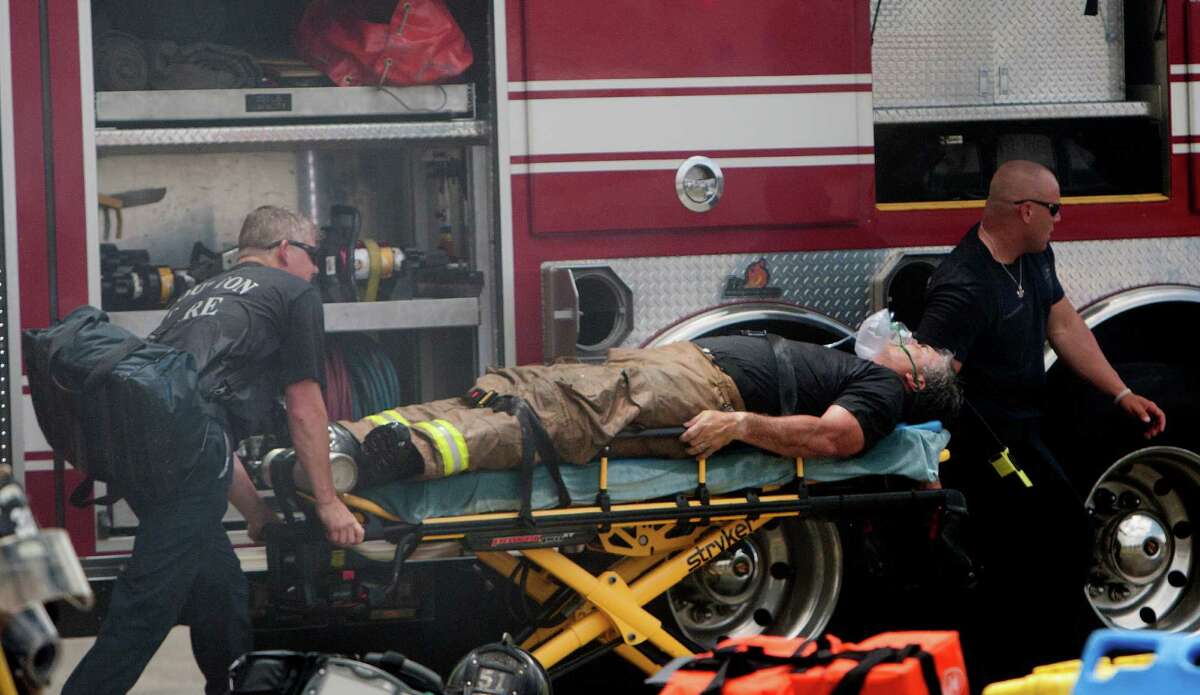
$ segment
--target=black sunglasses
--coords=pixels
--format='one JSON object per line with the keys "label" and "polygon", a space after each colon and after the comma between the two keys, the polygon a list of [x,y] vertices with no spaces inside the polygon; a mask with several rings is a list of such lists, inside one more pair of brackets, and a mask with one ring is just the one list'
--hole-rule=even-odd
{"label": "black sunglasses", "polygon": [[269,244],[263,248],[270,249],[280,246],[286,240],[290,246],[298,248],[306,253],[314,265],[319,267],[321,263],[322,255],[319,247],[298,241],[287,239],[282,239]]}
{"label": "black sunglasses", "polygon": [[1019,200],[1013,201],[1014,204],[1033,203],[1046,207],[1052,217],[1059,215],[1062,205],[1061,203],[1052,203],[1034,199],[1023,199]]}

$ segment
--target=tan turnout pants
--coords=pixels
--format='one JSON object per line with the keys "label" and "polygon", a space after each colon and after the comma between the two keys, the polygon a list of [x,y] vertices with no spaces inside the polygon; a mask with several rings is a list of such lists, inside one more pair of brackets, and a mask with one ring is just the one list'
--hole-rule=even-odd
{"label": "tan turnout pants", "polygon": [[[474,383],[479,390],[522,397],[537,415],[562,459],[578,465],[593,459],[621,430],[678,427],[702,410],[741,410],[745,407],[733,381],[694,344],[686,342],[648,349],[612,349],[605,364],[562,364],[493,369]],[[425,478],[436,478],[476,469],[507,469],[519,467],[522,455],[522,434],[516,417],[484,407],[474,407],[463,397],[393,408],[351,424],[350,429],[361,439],[372,427],[394,420],[410,426],[413,436],[425,441],[436,455],[425,457]],[[686,457],[685,448],[675,435],[669,438],[624,440],[614,443],[613,456]]]}

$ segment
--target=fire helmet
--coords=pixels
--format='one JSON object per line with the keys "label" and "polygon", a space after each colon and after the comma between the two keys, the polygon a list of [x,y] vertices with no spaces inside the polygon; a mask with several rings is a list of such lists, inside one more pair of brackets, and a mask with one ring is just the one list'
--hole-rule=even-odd
{"label": "fire helmet", "polygon": [[506,635],[502,641],[481,646],[465,655],[453,668],[446,684],[446,695],[551,695],[552,691],[549,675],[532,655],[512,644],[510,636]]}

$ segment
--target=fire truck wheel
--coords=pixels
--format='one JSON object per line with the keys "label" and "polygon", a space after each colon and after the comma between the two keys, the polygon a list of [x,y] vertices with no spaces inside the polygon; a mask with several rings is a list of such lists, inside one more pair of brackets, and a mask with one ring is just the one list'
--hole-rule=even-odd
{"label": "fire truck wheel", "polygon": [[1200,583],[1196,578],[1197,555],[1193,540],[1196,511],[1200,509],[1200,454],[1178,447],[1154,446],[1133,451],[1115,462],[1095,483],[1085,503],[1094,520],[1095,531],[1086,594],[1095,613],[1109,627],[1129,629],[1153,629],[1190,632],[1200,629]]}
{"label": "fire truck wheel", "polygon": [[668,592],[666,603],[677,633],[698,647],[710,648],[720,637],[768,634],[790,636],[820,634],[832,616],[841,590],[842,574],[842,549],[836,525],[825,521],[790,519],[768,525],[742,543],[712,561]]}
{"label": "fire truck wheel", "polygon": [[1093,390],[1060,374],[1052,376],[1052,400],[1047,421],[1047,440],[1084,498],[1093,522],[1090,573],[1084,591],[1096,615],[1106,626],[1127,629],[1154,629],[1192,632],[1200,629],[1200,582],[1196,579],[1199,561],[1192,542],[1200,503],[1200,406],[1194,395],[1200,391],[1200,371],[1179,365],[1156,363],[1123,363],[1113,365],[1130,388],[1156,402],[1167,415],[1167,429],[1154,440],[1143,439],[1140,426]]}

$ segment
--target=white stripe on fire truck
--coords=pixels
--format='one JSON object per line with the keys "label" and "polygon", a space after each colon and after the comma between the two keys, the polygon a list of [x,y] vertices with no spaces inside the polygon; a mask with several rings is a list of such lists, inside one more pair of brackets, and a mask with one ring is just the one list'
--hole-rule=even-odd
{"label": "white stripe on fire truck", "polygon": [[1177,137],[1200,133],[1200,82],[1174,82],[1170,84],[1171,135]]}
{"label": "white stripe on fire truck", "polygon": [[1172,146],[1172,154],[1196,154],[1200,153],[1200,143],[1174,143]]}
{"label": "white stripe on fire truck", "polygon": [[873,146],[873,118],[871,92],[828,92],[820,93],[754,94],[715,96],[634,97],[529,100],[521,102],[509,126],[511,157],[535,157],[551,155],[658,152],[692,152],[699,154],[715,151]]}
{"label": "white stripe on fire truck", "polygon": [[1174,75],[1195,74],[1200,74],[1200,64],[1172,64],[1170,67],[1170,74]]}
{"label": "white stripe on fire truck", "polygon": [[[665,170],[676,171],[682,162],[680,159],[640,159],[636,160],[618,160],[563,162],[543,162],[511,165],[512,173],[517,175],[526,174],[592,172],[607,171]],[[724,169],[757,167],[766,168],[848,165],[868,165],[874,163],[874,154],[851,154],[847,155],[819,155],[809,156],[717,158],[717,163]]]}
{"label": "white stripe on fire truck", "polygon": [[871,74],[835,74],[829,75],[740,76],[725,77],[614,79],[556,80],[517,82],[509,82],[509,94],[517,92],[600,90],[725,88],[752,87],[783,87],[851,84],[872,84]]}

